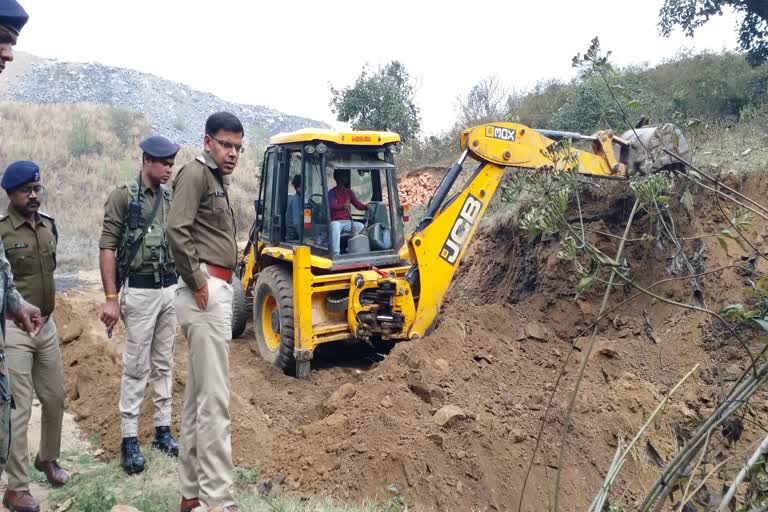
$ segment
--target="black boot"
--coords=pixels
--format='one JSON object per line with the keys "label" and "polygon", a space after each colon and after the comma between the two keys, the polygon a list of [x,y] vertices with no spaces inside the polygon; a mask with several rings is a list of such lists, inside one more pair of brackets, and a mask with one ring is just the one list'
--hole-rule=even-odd
{"label": "black boot", "polygon": [[178,444],[171,434],[170,427],[166,426],[163,426],[155,428],[155,438],[151,444],[151,447],[174,457],[178,457]]}
{"label": "black boot", "polygon": [[122,438],[121,453],[121,465],[125,472],[130,475],[140,473],[144,470],[145,460],[140,451],[137,439],[136,437]]}

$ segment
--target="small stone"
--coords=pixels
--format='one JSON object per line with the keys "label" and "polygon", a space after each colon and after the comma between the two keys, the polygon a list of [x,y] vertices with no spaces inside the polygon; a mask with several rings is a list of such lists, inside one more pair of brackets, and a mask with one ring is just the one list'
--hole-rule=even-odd
{"label": "small stone", "polygon": [[78,323],[74,325],[69,324],[64,327],[62,334],[60,338],[62,344],[68,344],[78,339],[83,333],[83,325]]}
{"label": "small stone", "polygon": [[121,505],[116,505],[111,508],[111,512],[141,512],[141,511],[132,506],[119,504]]}
{"label": "small stone", "polygon": [[432,400],[431,392],[428,386],[424,381],[423,376],[419,371],[412,371],[407,375],[406,381],[408,386],[411,391],[425,402],[431,404]]}
{"label": "small stone", "polygon": [[516,333],[516,341],[522,341],[526,339],[525,329],[523,328],[517,328]]}
{"label": "small stone", "polygon": [[466,418],[466,415],[460,407],[453,405],[446,405],[437,411],[433,417],[436,424],[442,427],[448,427],[450,426],[459,420]]}
{"label": "small stone", "polygon": [[441,372],[448,373],[450,370],[450,365],[448,361],[444,359],[440,358],[434,361],[434,366],[440,370]]}
{"label": "small stone", "polygon": [[345,402],[354,397],[356,393],[356,389],[354,385],[350,383],[346,383],[337,390],[322,404],[322,408],[327,414],[331,414],[340,408]]}
{"label": "small stone", "polygon": [[427,435],[427,439],[428,439],[433,442],[440,447],[442,447],[444,443],[444,437],[440,434],[435,433]]}
{"label": "small stone", "polygon": [[388,395],[381,400],[380,405],[385,408],[390,408],[393,406],[393,402],[390,396]]}
{"label": "small stone", "polygon": [[621,339],[626,338],[632,335],[632,331],[628,329],[622,329],[616,336]]}
{"label": "small stone", "polygon": [[598,346],[597,352],[602,356],[612,359],[619,357],[619,353],[617,349],[617,343],[613,341],[606,340],[601,342]]}
{"label": "small stone", "polygon": [[526,324],[525,329],[525,333],[526,337],[535,340],[544,342],[548,341],[548,336],[545,328],[539,322],[533,321]]}
{"label": "small stone", "polygon": [[259,495],[263,497],[269,496],[272,491],[273,484],[271,480],[267,479],[263,479],[258,482],[256,486],[256,490]]}
{"label": "small stone", "polygon": [[528,438],[527,437],[524,432],[520,429],[515,428],[511,430],[510,430],[509,434],[511,439],[513,443],[520,443],[526,440]]}
{"label": "small stone", "polygon": [[582,315],[589,317],[593,315],[593,310],[592,306],[589,302],[583,301],[577,301],[577,304]]}
{"label": "small stone", "polygon": [[455,455],[458,460],[461,460],[467,457],[467,452],[463,450],[460,450],[456,452],[456,455]]}

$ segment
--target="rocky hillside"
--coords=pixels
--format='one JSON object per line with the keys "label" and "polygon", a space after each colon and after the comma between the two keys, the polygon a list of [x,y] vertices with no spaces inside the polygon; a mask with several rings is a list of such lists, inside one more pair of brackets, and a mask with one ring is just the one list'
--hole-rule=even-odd
{"label": "rocky hillside", "polygon": [[149,118],[155,131],[181,143],[194,144],[200,141],[205,120],[211,112],[227,110],[237,114],[243,122],[251,138],[263,139],[282,131],[289,131],[309,126],[326,127],[324,123],[283,113],[263,106],[240,104],[228,102],[212,94],[195,90],[188,86],[134,70],[113,67],[91,63],[70,63],[40,58],[21,53],[17,57],[17,62],[8,68],[13,73],[0,75],[0,100],[41,104],[76,103],[104,104],[143,113]]}

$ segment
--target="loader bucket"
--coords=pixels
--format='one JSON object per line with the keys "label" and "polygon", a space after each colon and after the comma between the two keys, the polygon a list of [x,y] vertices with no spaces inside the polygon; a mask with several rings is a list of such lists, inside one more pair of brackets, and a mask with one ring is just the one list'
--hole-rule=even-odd
{"label": "loader bucket", "polygon": [[[682,169],[683,165],[678,160],[662,151],[664,149],[671,151],[685,160],[690,161],[690,150],[687,140],[680,129],[672,124],[668,123],[663,125],[638,128],[622,133],[621,138],[630,142],[627,160],[628,176],[652,174],[667,169],[678,168]],[[618,151],[626,151],[625,147]]]}

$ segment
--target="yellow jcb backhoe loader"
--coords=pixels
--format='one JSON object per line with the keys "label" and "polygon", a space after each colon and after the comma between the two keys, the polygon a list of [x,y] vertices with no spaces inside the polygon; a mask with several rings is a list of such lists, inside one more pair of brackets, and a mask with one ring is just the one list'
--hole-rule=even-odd
{"label": "yellow jcb backhoe loader", "polygon": [[[397,133],[364,131],[343,132],[311,129],[273,136],[265,154],[255,220],[239,271],[241,281],[234,306],[233,335],[242,335],[251,302],[255,335],[252,348],[277,367],[304,378],[309,372],[314,349],[320,344],[340,340],[379,342],[419,339],[430,332],[457,267],[504,174],[505,167],[540,169],[553,166],[544,151],[558,139],[567,138],[591,143],[591,151],[573,150],[578,173],[605,178],[624,179],[647,163],[645,147],[655,151],[661,146],[684,156],[689,152],[684,136],[673,126],[641,128],[618,137],[608,130],[591,136],[530,128],[519,124],[499,122],[466,129],[461,136],[461,156],[447,171],[428,204],[425,214],[413,232],[405,237],[403,219],[407,220],[408,208],[398,200],[396,156],[401,143]],[[448,197],[469,156],[479,163],[458,193]],[[343,206],[348,215],[338,215],[339,201],[349,198],[354,191],[360,211],[347,202]],[[654,160],[655,169],[672,164],[668,158]]]}

